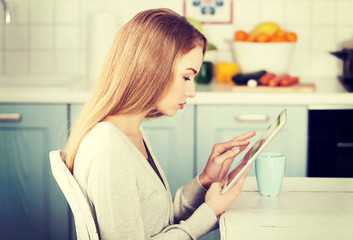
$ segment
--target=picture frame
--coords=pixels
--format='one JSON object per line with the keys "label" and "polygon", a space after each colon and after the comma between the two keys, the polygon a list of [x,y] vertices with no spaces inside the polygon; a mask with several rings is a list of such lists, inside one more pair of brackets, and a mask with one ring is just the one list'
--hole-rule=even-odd
{"label": "picture frame", "polygon": [[203,24],[233,24],[233,0],[183,0],[183,13],[185,17],[189,17],[199,21]]}

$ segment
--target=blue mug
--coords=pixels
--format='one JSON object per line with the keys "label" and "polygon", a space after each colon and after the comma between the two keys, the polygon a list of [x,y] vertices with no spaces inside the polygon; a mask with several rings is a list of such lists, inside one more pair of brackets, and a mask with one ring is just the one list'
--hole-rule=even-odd
{"label": "blue mug", "polygon": [[263,196],[278,196],[280,193],[284,176],[285,169],[286,159],[285,155],[280,153],[261,153],[255,161],[255,169],[256,177],[259,193]]}

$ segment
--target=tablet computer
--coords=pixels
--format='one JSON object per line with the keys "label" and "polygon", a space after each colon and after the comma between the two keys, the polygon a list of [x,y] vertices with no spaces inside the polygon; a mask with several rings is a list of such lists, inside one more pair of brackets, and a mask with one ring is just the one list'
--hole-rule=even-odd
{"label": "tablet computer", "polygon": [[241,162],[237,167],[241,165],[241,164],[245,164],[241,170],[235,175],[233,179],[229,179],[229,174],[226,178],[224,187],[221,194],[225,194],[237,181],[244,172],[248,169],[258,156],[269,144],[286,123],[287,121],[287,110],[283,109],[276,119],[275,119],[261,136],[250,149],[251,149],[251,151],[249,159],[246,163]]}

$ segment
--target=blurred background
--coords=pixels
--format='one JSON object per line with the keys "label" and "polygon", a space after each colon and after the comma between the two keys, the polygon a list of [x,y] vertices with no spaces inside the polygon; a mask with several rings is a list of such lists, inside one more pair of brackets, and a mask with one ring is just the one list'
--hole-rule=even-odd
{"label": "blurred background", "polygon": [[[102,10],[107,10],[115,13],[120,26],[126,22],[139,11],[150,8],[167,7],[183,15],[183,0],[133,0],[127,1],[111,0],[7,0],[8,6],[11,12],[11,23],[5,24],[3,18],[4,11],[0,11],[0,75],[5,76],[22,75],[54,75],[87,76],[87,66],[89,15]],[[229,45],[225,41],[233,38],[234,33],[237,29],[250,30],[260,22],[269,21],[277,22],[282,28],[297,32],[298,40],[289,72],[301,76],[301,82],[313,82],[318,81],[318,77],[336,79],[339,61],[328,52],[337,50],[342,42],[353,38],[353,19],[351,15],[353,4],[353,0],[234,0],[233,5],[233,24],[204,24],[203,29],[206,36],[218,49],[216,61],[233,61]]]}

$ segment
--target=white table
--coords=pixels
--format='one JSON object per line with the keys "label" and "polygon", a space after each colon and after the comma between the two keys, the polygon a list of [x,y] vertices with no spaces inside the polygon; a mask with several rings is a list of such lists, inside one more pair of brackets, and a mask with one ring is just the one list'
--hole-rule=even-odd
{"label": "white table", "polygon": [[299,240],[353,240],[353,178],[299,178],[289,177],[284,179],[281,194],[277,197],[263,197],[259,195],[255,177],[248,177],[245,183],[243,192],[239,200],[232,205],[220,218],[220,231],[222,240],[229,240],[238,239],[243,240],[258,239],[269,239],[273,240],[282,239],[288,240],[292,239]]}

